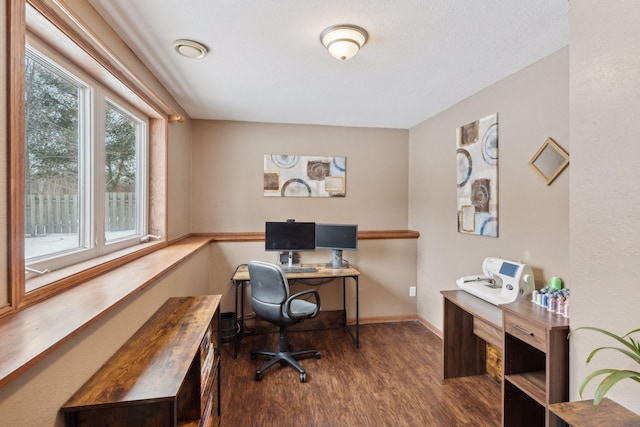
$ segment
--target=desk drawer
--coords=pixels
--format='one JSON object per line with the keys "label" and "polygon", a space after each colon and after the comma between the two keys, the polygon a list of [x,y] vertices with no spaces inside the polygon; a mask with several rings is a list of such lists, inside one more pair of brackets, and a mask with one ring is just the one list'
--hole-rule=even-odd
{"label": "desk drawer", "polygon": [[504,328],[505,332],[523,341],[544,352],[546,352],[546,340],[545,338],[546,332],[545,328],[531,323],[522,318],[509,313],[505,313],[504,322]]}
{"label": "desk drawer", "polygon": [[473,330],[474,334],[491,344],[500,349],[503,347],[502,342],[503,336],[501,328],[497,328],[494,326],[482,320],[477,317],[474,317],[473,322]]}

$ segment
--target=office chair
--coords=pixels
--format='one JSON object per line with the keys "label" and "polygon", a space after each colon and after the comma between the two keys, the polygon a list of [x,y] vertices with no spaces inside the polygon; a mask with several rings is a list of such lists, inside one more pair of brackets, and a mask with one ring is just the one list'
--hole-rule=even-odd
{"label": "office chair", "polygon": [[[317,359],[321,357],[320,352],[316,350],[290,351],[287,336],[287,326],[301,322],[305,319],[315,317],[320,309],[320,299],[318,291],[311,289],[290,296],[289,285],[282,269],[278,265],[257,261],[253,261],[248,264],[251,288],[252,307],[256,315],[271,323],[279,326],[279,350],[275,352],[258,350],[251,352],[251,359],[255,360],[258,355],[270,357],[272,358],[257,370],[255,380],[261,380],[263,372],[276,363],[287,364],[296,369],[299,373],[301,382],[306,382],[306,370],[294,359],[301,356],[312,355]],[[315,299],[315,304],[299,298],[306,295],[313,295]]]}

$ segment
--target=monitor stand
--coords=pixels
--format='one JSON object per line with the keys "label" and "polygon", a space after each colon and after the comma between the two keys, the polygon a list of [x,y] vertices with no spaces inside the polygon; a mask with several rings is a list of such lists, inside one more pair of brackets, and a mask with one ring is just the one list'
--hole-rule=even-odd
{"label": "monitor stand", "polygon": [[344,252],[340,249],[333,249],[333,255],[332,262],[329,263],[325,266],[328,268],[338,269],[339,268],[348,268],[349,266],[348,262],[343,261],[343,257],[342,252]]}
{"label": "monitor stand", "polygon": [[283,268],[293,268],[300,267],[300,257],[296,251],[286,251],[279,254],[279,265]]}

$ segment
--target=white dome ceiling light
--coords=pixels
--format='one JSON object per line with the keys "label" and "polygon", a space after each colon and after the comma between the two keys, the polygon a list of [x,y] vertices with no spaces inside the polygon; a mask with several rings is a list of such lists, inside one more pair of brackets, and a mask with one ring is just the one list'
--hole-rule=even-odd
{"label": "white dome ceiling light", "polygon": [[207,47],[197,42],[190,40],[182,39],[173,41],[173,45],[174,49],[181,55],[190,58],[195,59],[199,59],[204,57],[208,52]]}
{"label": "white dome ceiling light", "polygon": [[320,34],[320,41],[334,58],[341,60],[348,60],[357,54],[359,50],[368,40],[368,34],[366,30],[360,27],[353,25],[336,25],[327,28]]}

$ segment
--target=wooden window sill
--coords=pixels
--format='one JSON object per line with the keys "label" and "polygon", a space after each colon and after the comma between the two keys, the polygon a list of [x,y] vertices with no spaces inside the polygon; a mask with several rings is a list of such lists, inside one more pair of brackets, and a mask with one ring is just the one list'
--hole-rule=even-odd
{"label": "wooden window sill", "polygon": [[[163,240],[158,242],[151,242],[137,245],[71,265],[39,276],[34,276],[25,280],[25,289],[27,294],[24,299],[23,305],[29,305],[40,300],[45,299],[56,293],[85,282],[93,277],[114,269],[143,256],[153,252],[167,245]],[[54,285],[53,290],[48,292],[45,288],[50,285]]]}
{"label": "wooden window sill", "polygon": [[[133,295],[137,293],[180,264],[212,240],[208,236],[192,236],[178,241],[170,245],[139,258],[38,303],[0,319],[0,388],[79,332]],[[100,294],[102,298],[95,298],[95,294]]]}

